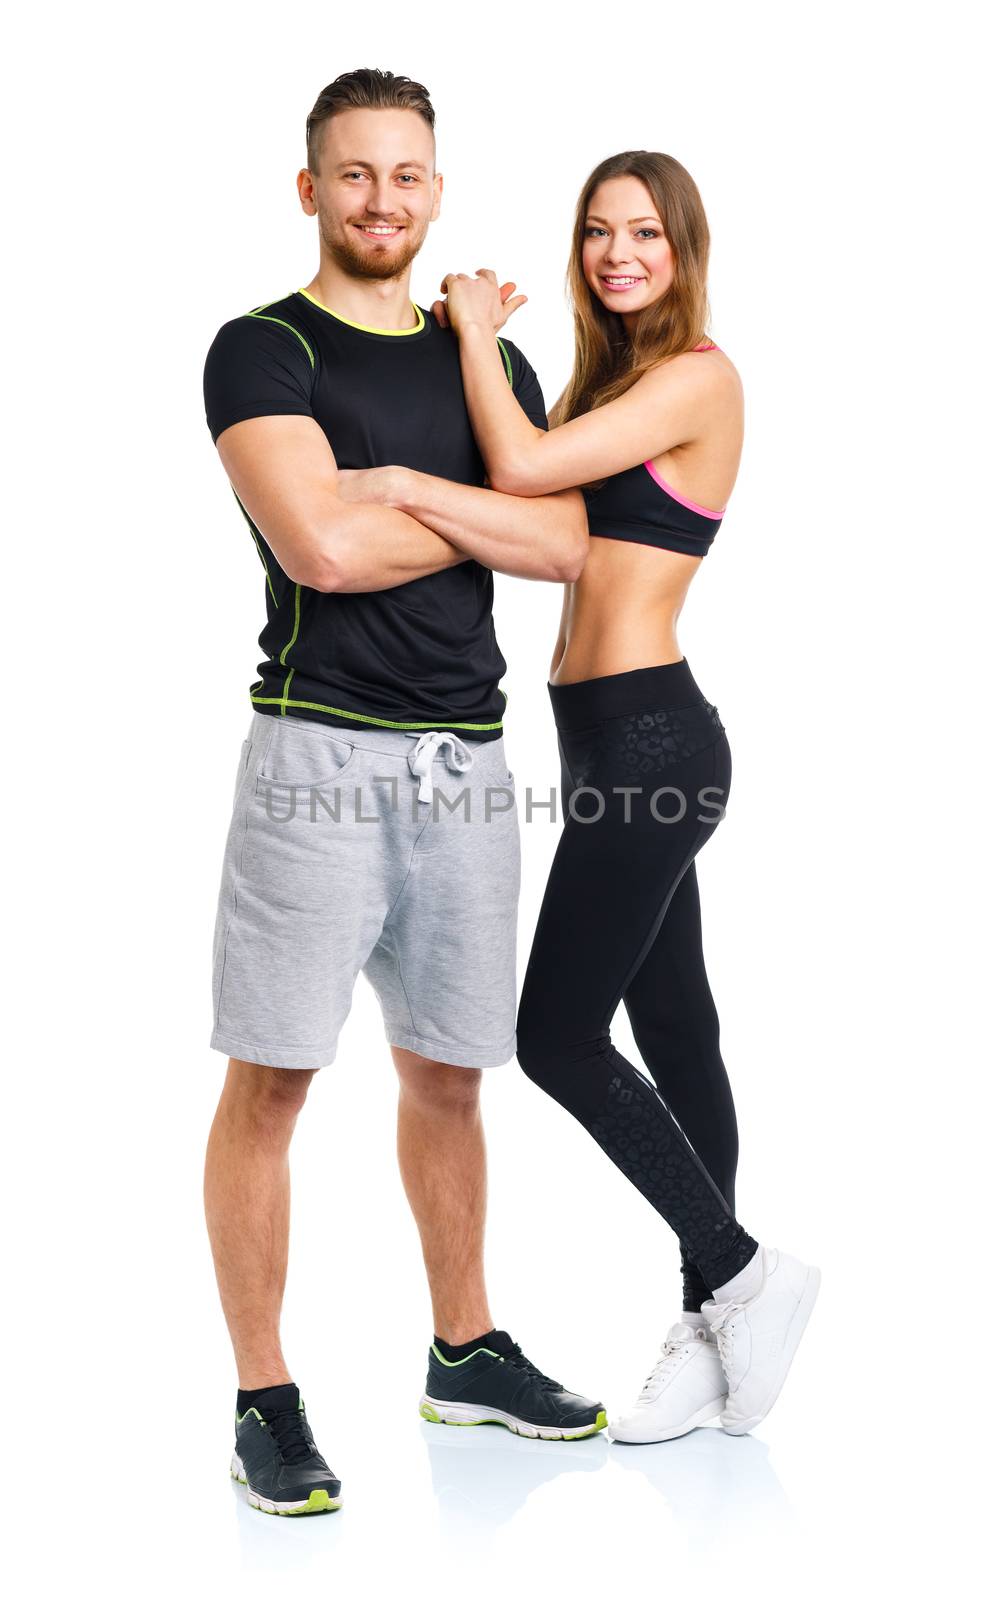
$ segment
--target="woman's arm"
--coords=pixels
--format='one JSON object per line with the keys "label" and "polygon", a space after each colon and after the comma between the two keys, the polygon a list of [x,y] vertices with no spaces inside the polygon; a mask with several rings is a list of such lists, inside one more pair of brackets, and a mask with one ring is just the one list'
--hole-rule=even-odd
{"label": "woman's arm", "polygon": [[529,422],[511,393],[497,348],[494,315],[502,306],[495,275],[484,270],[476,279],[450,274],[446,279],[448,315],[458,335],[462,374],[470,419],[493,488],[513,495],[536,496],[603,478],[698,438],[713,421],[715,411],[726,412],[736,375],[716,363],[691,360],[688,353],[644,374],[625,394],[591,412],[543,433]]}
{"label": "woman's arm", "polygon": [[339,492],[343,500],[382,505],[409,515],[471,558],[492,569],[515,576],[559,582],[574,581],[580,574],[589,548],[586,515],[582,494],[576,488],[544,497],[518,497],[421,473],[399,465],[382,468],[340,471]]}

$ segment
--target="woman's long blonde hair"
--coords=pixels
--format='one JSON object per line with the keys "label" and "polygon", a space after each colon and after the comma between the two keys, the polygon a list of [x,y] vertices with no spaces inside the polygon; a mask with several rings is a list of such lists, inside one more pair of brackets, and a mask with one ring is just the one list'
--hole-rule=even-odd
{"label": "woman's long blonde hair", "polygon": [[[551,425],[558,425],[612,400],[630,388],[644,372],[706,340],[709,321],[707,282],[710,236],[705,212],[696,184],[682,164],[668,154],[630,150],[604,159],[587,178],[578,200],[566,280],[575,322],[575,355],[572,376],[550,414]],[[583,271],[582,249],[591,197],[602,182],[621,175],[635,176],[647,186],[663,224],[673,258],[673,282],[660,299],[640,313],[633,335],[628,335],[620,315],[607,310],[590,290]]]}

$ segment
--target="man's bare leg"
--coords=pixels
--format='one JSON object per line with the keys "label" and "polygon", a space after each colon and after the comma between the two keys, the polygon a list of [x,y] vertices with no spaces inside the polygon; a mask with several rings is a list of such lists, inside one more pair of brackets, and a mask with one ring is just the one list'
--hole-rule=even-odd
{"label": "man's bare leg", "polygon": [[315,1071],[273,1068],[230,1058],[226,1079],[209,1136],[204,1173],[205,1211],[220,1297],[232,1341],[241,1389],[256,1389],[291,1382],[280,1344],[279,1323],[287,1269],[290,1197],[288,1154],[291,1135]]}
{"label": "man's bare leg", "polygon": [[487,1186],[485,1145],[479,1103],[482,1070],[441,1064],[399,1047],[391,1047],[400,1082],[397,1139],[398,1160],[405,1190],[418,1227],[432,1299],[434,1334],[451,1344],[461,1344],[488,1332],[494,1325],[489,1309],[484,1278],[483,1253]]}

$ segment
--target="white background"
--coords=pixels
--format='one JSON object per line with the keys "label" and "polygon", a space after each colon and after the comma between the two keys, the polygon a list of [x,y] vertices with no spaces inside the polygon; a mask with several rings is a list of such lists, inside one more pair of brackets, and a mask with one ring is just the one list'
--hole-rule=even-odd
{"label": "white background", "polygon": [[[124,1594],[444,1592],[817,1594],[947,1584],[972,1530],[966,1486],[979,1404],[976,968],[976,777],[978,196],[968,107],[976,84],[962,5],[453,6],[203,5],[52,7],[9,31],[4,143],[8,158],[6,621],[8,1000],[4,1147],[7,1316],[0,1451],[10,1472],[4,1563],[25,1568],[19,1592]],[[317,265],[317,233],[295,198],[305,117],[324,83],[360,64],[421,78],[434,97],[445,208],[414,268],[413,297],[429,305],[444,271],[492,266],[531,297],[507,330],[536,366],[550,404],[567,378],[573,340],[561,282],[579,184],[602,156],[637,146],[674,153],[699,183],[712,227],[712,334],[741,370],[747,399],[746,455],[720,536],[691,593],[680,636],[701,687],[721,709],[735,757],[729,817],[699,860],[707,955],[741,1127],[738,1214],[752,1232],[823,1267],[822,1295],[781,1399],[754,1436],[733,1440],[713,1428],[652,1448],[528,1443],[497,1430],[433,1428],[416,1417],[431,1326],[422,1263],[394,1161],[395,1079],[370,989],[362,982],[336,1064],[315,1080],[293,1146],[293,1232],[284,1326],[286,1355],[348,1503],[338,1516],[297,1521],[259,1516],[227,1478],[236,1382],[200,1204],[203,1152],[226,1061],[209,1049],[211,937],[221,858],[264,612],[260,567],[205,427],[199,383],[204,352],[222,321],[308,282]],[[618,1410],[633,1398],[680,1303],[674,1236],[576,1125],[512,1065],[484,1076],[492,1193],[487,1257],[494,1315],[545,1369]],[[545,681],[560,599],[557,587],[500,579],[495,617],[509,666],[507,748],[519,785],[543,794],[557,770]],[[520,975],[557,833],[541,816],[523,829]]]}

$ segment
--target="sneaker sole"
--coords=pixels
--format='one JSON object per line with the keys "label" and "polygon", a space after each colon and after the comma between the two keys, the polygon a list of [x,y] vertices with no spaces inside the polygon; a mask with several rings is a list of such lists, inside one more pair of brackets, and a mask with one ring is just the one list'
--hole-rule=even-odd
{"label": "sneaker sole", "polygon": [[276,1502],[259,1494],[249,1486],[241,1459],[234,1453],[230,1469],[231,1477],[246,1487],[249,1505],[269,1514],[286,1515],[299,1515],[328,1512],[340,1509],[344,1497],[331,1498],[326,1490],[312,1490],[306,1500]]}
{"label": "sneaker sole", "polygon": [[721,1395],[692,1414],[689,1418],[675,1426],[649,1433],[643,1438],[635,1437],[629,1427],[619,1423],[611,1424],[608,1429],[610,1438],[617,1442],[632,1445],[642,1445],[667,1441],[684,1435],[721,1414],[726,1404],[726,1395]]}
{"label": "sneaker sole", "polygon": [[790,1323],[785,1346],[786,1361],[766,1405],[751,1417],[738,1419],[730,1424],[721,1417],[721,1428],[730,1435],[739,1435],[749,1432],[765,1418],[776,1402],[787,1377],[793,1359],[815,1304],[821,1281],[821,1273],[819,1267],[809,1267],[806,1284]]}
{"label": "sneaker sole", "polygon": [[593,1422],[574,1429],[564,1429],[533,1425],[517,1417],[494,1408],[443,1402],[424,1395],[419,1406],[419,1413],[427,1422],[442,1423],[454,1426],[475,1426],[487,1423],[503,1425],[514,1433],[526,1438],[559,1441],[570,1441],[594,1435],[608,1426],[604,1409],[598,1412]]}

